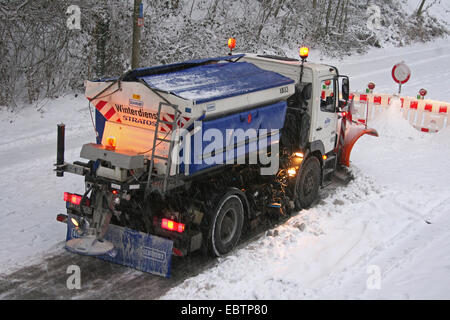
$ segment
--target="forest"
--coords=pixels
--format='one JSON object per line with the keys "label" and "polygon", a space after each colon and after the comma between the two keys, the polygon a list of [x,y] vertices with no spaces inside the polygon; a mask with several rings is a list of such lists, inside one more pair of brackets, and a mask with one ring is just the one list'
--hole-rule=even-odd
{"label": "forest", "polygon": [[[226,42],[229,37],[237,38],[237,52],[252,52],[282,55],[289,55],[302,45],[319,50],[328,56],[337,57],[363,52],[372,47],[382,47],[387,45],[402,46],[419,41],[425,42],[448,33],[448,25],[427,13],[427,8],[442,0],[417,0],[417,9],[413,12],[406,12],[403,7],[404,1],[372,0],[143,0],[143,25],[140,30],[139,67],[148,66],[210,56],[227,54]],[[134,0],[0,0],[0,105],[12,110],[23,103],[30,104],[44,98],[54,98],[68,91],[82,92],[84,80],[120,75],[131,68]],[[74,20],[79,13],[79,25],[74,29]]]}

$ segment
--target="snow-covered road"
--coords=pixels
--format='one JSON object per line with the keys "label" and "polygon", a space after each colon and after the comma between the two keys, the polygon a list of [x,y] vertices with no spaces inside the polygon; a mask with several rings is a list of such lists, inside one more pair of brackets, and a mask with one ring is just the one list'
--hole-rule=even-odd
{"label": "snow-covered road", "polygon": [[27,108],[18,114],[8,114],[2,111],[2,136],[0,144],[0,173],[2,177],[0,186],[3,191],[0,197],[2,214],[0,218],[0,271],[15,267],[22,263],[28,264],[33,256],[41,256],[43,252],[60,247],[65,231],[65,226],[55,223],[54,214],[62,212],[61,191],[72,189],[80,192],[83,188],[82,178],[69,175],[64,179],[56,179],[53,170],[53,163],[55,162],[56,124],[62,122],[66,123],[67,127],[66,158],[78,159],[81,145],[87,141],[92,140],[94,136],[86,103],[80,99],[70,97],[50,101],[45,108],[48,112],[41,113],[36,111],[31,107]]}
{"label": "snow-covered road", "polygon": [[[391,112],[368,124],[379,130],[380,138],[365,136],[356,145],[351,158],[351,165],[355,178],[348,186],[322,190],[322,200],[315,207],[303,211],[273,232],[220,261],[218,265],[172,289],[163,299],[189,298],[210,299],[336,299],[340,298],[427,299],[450,299],[450,170],[450,127],[436,135],[419,133],[397,114]],[[450,67],[448,63],[448,41],[438,41],[432,44],[418,45],[412,47],[372,50],[369,54],[334,63],[342,73],[350,76],[352,90],[363,90],[370,80],[377,84],[376,93],[394,93],[398,88],[391,78],[391,69],[396,62],[405,61],[412,69],[412,77],[401,93],[414,97],[422,86],[427,89],[431,98],[450,102]],[[297,228],[303,223],[307,226],[303,232]]]}
{"label": "snow-covered road", "polygon": [[[68,254],[62,249],[66,226],[55,221],[55,215],[64,211],[62,192],[67,191],[82,192],[82,177],[68,175],[63,179],[57,179],[53,172],[56,144],[56,123],[66,122],[67,159],[76,160],[82,144],[95,139],[85,99],[69,96],[48,102],[42,114],[29,106],[16,115],[1,110],[0,161],[1,186],[0,243],[0,273],[4,274],[4,282],[0,281],[0,297],[26,297],[26,280],[17,278],[21,272],[9,278],[6,274],[32,263],[38,263],[29,274],[44,280],[33,285],[41,286],[36,297],[40,294],[55,297],[105,297],[99,294],[113,288],[124,290],[109,297],[118,298],[130,297],[155,298],[172,286],[176,285],[163,299],[207,298],[224,299],[376,298],[450,298],[450,153],[450,128],[438,134],[420,133],[406,126],[393,114],[390,122],[399,125],[394,129],[385,126],[386,119],[379,119],[372,124],[379,130],[380,138],[364,137],[355,145],[351,166],[355,179],[347,186],[329,187],[321,191],[321,200],[311,209],[302,211],[283,225],[254,241],[242,245],[238,250],[214,263],[209,260],[197,265],[205,271],[196,276],[195,265],[186,272],[181,264],[173,269],[173,280],[163,285],[152,276],[93,259]],[[340,73],[350,75],[352,90],[363,90],[369,81],[377,83],[376,92],[392,93],[398,90],[390,75],[391,66],[403,60],[412,68],[412,79],[401,90],[405,95],[414,96],[422,86],[427,89],[429,98],[450,102],[449,41],[442,40],[411,47],[372,50],[367,54],[329,63],[338,66]],[[79,263],[89,275],[90,282],[82,292],[63,292],[66,278],[65,269],[70,263]],[[156,284],[156,289],[147,293],[144,286]],[[64,259],[43,258],[44,255],[61,256]],[[315,61],[313,52],[309,60]],[[121,286],[124,282],[133,285]],[[50,287],[42,288],[43,283]]]}

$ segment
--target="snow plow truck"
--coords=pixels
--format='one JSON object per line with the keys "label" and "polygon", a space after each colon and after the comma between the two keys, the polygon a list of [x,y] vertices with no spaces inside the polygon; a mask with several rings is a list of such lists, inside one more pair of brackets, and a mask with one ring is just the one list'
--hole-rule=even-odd
{"label": "snow plow truck", "polygon": [[307,62],[308,50],[302,47],[299,59],[267,55],[237,54],[132,70],[119,77],[85,82],[86,96],[95,115],[96,142],[83,145],[79,157],[87,161],[64,162],[64,124],[58,124],[56,175],[62,178],[66,172],[85,176],[85,192],[81,194],[65,192],[66,214],[57,214],[57,220],[67,224],[66,249],[75,253],[92,256],[154,274],[170,277],[172,255],[184,256],[199,250],[220,257],[233,250],[243,233],[258,225],[260,220],[281,217],[312,205],[320,188],[328,184],[338,168],[348,166],[351,149],[360,136],[366,134],[377,136],[377,131],[351,121],[348,76],[339,75],[337,67]]}

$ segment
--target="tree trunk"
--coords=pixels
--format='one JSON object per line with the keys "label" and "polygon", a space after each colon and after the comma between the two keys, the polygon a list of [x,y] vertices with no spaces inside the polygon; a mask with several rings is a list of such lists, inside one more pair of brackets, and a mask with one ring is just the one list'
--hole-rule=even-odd
{"label": "tree trunk", "polygon": [[193,0],[192,3],[190,10],[189,16],[191,19],[192,15],[192,14],[195,3],[196,0]]}
{"label": "tree trunk", "polygon": [[344,18],[344,12],[347,0],[346,2],[346,0],[342,0],[342,4],[341,8],[339,21],[338,32],[342,34],[342,26]]}
{"label": "tree trunk", "polygon": [[348,8],[349,0],[346,0],[345,11],[344,22],[343,33],[345,33],[347,26],[347,20]]}
{"label": "tree trunk", "polygon": [[[333,26],[335,26],[336,21],[340,6],[341,2],[342,1],[340,0],[338,0],[338,3],[336,7],[333,21]],[[343,2],[345,0],[342,0]]]}
{"label": "tree trunk", "polygon": [[285,1],[286,0],[279,0],[273,16],[275,17],[273,18],[277,18],[278,15],[280,10],[283,5]]}
{"label": "tree trunk", "polygon": [[95,72],[97,76],[101,77],[105,76],[106,70],[107,51],[106,48],[108,40],[109,26],[110,20],[109,13],[104,9],[99,14],[96,24],[95,32],[96,40],[96,55]]}
{"label": "tree trunk", "polygon": [[273,9],[272,6],[272,2],[270,1],[265,2],[267,3],[262,3],[261,6],[263,7],[262,10],[262,15],[258,29],[257,34],[257,39],[259,39],[261,35],[263,29],[271,14]]}
{"label": "tree trunk", "polygon": [[326,16],[326,22],[325,33],[328,34],[329,22],[331,12],[332,0],[329,0],[328,5]]}
{"label": "tree trunk", "polygon": [[134,5],[133,26],[133,31],[132,52],[132,58],[131,65],[132,69],[135,69],[139,67],[140,61],[140,49],[141,29],[138,25],[138,22],[140,7],[142,0],[134,0]]}
{"label": "tree trunk", "polygon": [[417,16],[420,16],[422,12],[424,4],[425,4],[425,0],[422,0],[419,7],[417,11]]}

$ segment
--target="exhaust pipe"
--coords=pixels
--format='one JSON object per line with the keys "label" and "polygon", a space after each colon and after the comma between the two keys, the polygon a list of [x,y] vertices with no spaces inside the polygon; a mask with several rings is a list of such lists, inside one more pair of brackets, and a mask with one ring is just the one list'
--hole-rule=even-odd
{"label": "exhaust pipe", "polygon": [[56,172],[56,176],[59,177],[63,177],[64,175],[64,171],[62,167],[64,164],[65,141],[65,124],[62,123],[57,125],[57,149]]}

